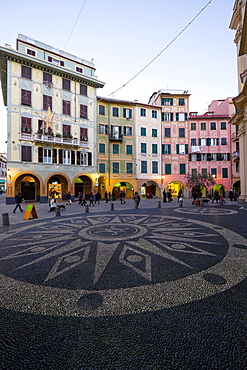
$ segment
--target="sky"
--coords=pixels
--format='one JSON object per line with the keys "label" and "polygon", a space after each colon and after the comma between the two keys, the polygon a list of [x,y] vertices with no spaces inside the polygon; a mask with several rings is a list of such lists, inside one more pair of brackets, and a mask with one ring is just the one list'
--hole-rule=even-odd
{"label": "sky", "polygon": [[[38,3],[31,0],[0,0],[0,46],[10,45],[15,49],[17,36],[20,33],[87,60],[94,62],[98,79],[106,84],[96,95],[104,97],[110,96],[116,99],[137,100],[141,103],[148,103],[150,96],[159,89],[186,90],[191,94],[189,110],[201,114],[206,112],[211,101],[237,96],[237,55],[234,40],[235,31],[229,28],[235,0],[213,0],[192,23],[193,18],[208,4],[209,0],[98,0],[44,0]],[[0,98],[0,152],[6,152],[6,136],[7,116],[1,93]],[[162,54],[139,74],[137,74],[163,50]],[[190,23],[189,27],[179,36],[180,32]],[[136,74],[139,75],[128,83]]]}

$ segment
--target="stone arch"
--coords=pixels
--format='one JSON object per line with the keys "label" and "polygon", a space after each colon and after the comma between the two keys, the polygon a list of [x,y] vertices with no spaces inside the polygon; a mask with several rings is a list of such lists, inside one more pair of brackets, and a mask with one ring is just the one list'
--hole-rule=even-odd
{"label": "stone arch", "polygon": [[127,199],[130,198],[132,198],[134,195],[134,187],[130,182],[126,181],[120,181],[113,186],[112,191],[112,195],[115,196],[116,199],[118,199],[120,195],[120,191],[124,191]]}

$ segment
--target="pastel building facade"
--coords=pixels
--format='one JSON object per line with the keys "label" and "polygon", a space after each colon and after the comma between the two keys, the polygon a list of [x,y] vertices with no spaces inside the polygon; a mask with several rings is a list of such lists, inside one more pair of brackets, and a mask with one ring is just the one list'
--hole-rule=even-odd
{"label": "pastel building facade", "polygon": [[233,128],[232,131],[232,139],[233,153],[235,161],[233,175],[233,187],[241,193],[239,197],[240,201],[247,201],[247,10],[246,1],[239,0],[235,0],[233,10],[231,21],[229,27],[235,31],[235,36],[234,41],[236,45],[237,59],[238,96],[234,97],[233,100],[235,107],[236,113],[230,122]]}
{"label": "pastel building facade", "polygon": [[215,178],[216,185],[207,189],[205,187],[202,192],[203,196],[207,196],[209,192],[219,191],[221,195],[225,196],[232,186],[232,166],[231,133],[231,126],[228,122],[234,113],[234,106],[231,97],[224,100],[214,100],[210,105],[207,112],[202,115],[198,115],[197,112],[190,112],[188,121],[189,125],[189,151],[188,174],[192,175],[201,174],[203,175],[210,174]]}
{"label": "pastel building facade", "polygon": [[134,110],[134,102],[109,98],[97,97],[97,154],[98,178],[98,185],[101,198],[105,198],[105,191],[112,196],[113,193],[115,198],[119,198],[120,191],[124,191],[127,198],[133,197],[137,186],[136,157],[135,127]]}
{"label": "pastel building facade", "polygon": [[161,106],[161,170],[161,177],[162,189],[166,190],[171,189],[173,198],[178,196],[179,190],[187,197],[186,179],[188,168],[189,155],[188,152],[188,127],[189,105],[189,96],[188,91],[164,90],[160,90],[157,92],[153,93],[149,100],[149,104],[156,106]]}
{"label": "pastel building facade", "polygon": [[73,199],[81,190],[87,193],[97,190],[98,183],[96,141],[96,89],[105,85],[96,78],[94,64],[85,60],[23,35],[18,35],[16,50],[9,45],[0,48],[1,77],[3,98],[8,111],[7,126],[8,143],[7,148],[7,184],[6,203],[14,203],[16,193],[20,191],[25,199],[30,201],[47,202],[52,195],[59,199],[65,199],[68,191],[70,191]]}
{"label": "pastel building facade", "polygon": [[136,150],[135,159],[136,157],[136,166],[137,188],[143,198],[144,197],[155,196],[160,197],[161,193],[161,152],[162,148],[161,137],[161,107],[156,105],[157,106],[135,102],[134,106],[135,126]]}

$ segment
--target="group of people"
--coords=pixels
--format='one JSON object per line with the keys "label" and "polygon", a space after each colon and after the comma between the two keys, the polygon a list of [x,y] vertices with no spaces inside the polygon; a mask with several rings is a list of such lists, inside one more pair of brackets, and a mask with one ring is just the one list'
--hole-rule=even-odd
{"label": "group of people", "polygon": [[[173,200],[172,195],[172,191],[170,187],[166,193],[166,191],[164,188],[163,193],[163,202],[171,202]],[[179,197],[180,199],[180,196]]]}
{"label": "group of people", "polygon": [[[91,192],[88,199],[89,201],[89,205],[90,207],[95,205],[96,203],[100,204],[100,194],[97,192],[94,194]],[[85,206],[87,203],[86,195],[85,192],[79,192],[78,199],[78,204],[82,206]]]}

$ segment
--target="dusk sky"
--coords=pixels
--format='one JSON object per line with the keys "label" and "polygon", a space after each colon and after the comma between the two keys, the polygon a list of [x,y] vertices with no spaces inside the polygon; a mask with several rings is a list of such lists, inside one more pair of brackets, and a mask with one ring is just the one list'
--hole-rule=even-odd
{"label": "dusk sky", "polygon": [[[141,73],[129,83],[126,84],[168,45],[209,2],[209,0],[127,0],[123,1],[111,0],[48,0],[35,3],[30,0],[1,0],[0,31],[0,46],[11,45],[15,48],[18,32],[90,61],[95,63],[96,75],[99,80],[105,82],[105,87],[97,91],[98,96],[107,96],[125,84],[127,85],[111,96],[117,99],[137,100],[142,103],[147,103],[152,93],[160,89],[187,90],[190,94],[190,111],[205,113],[211,101],[237,95],[237,62],[236,48],[233,42],[235,31],[228,28],[232,15],[234,0],[213,0],[205,9],[169,47]],[[6,108],[3,104],[1,92],[0,99],[0,152],[6,151]]]}

